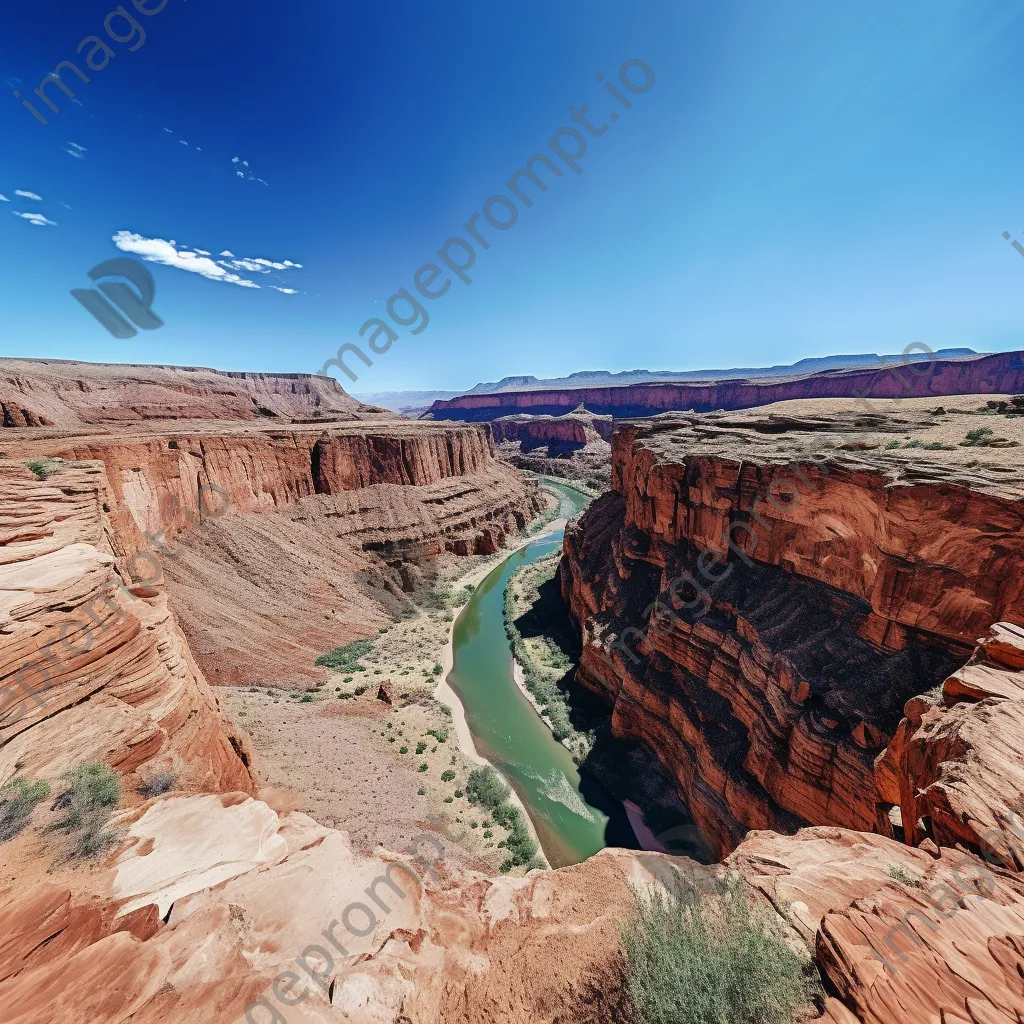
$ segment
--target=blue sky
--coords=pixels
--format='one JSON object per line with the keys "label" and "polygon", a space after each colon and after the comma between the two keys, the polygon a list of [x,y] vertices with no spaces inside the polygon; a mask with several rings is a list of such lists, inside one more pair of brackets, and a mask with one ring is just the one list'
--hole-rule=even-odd
{"label": "blue sky", "polygon": [[[392,323],[399,339],[343,385],[355,393],[406,388],[461,389],[510,374],[561,375],[575,370],[760,365],[837,352],[900,351],[911,342],[993,351],[1024,347],[1024,260],[1001,235],[1005,229],[1024,243],[1024,133],[1020,132],[1022,13],[1017,2],[726,0],[716,3],[588,0],[354,5],[328,0],[172,0],[150,17],[125,4],[147,35],[143,46],[120,17],[104,31],[113,0],[59,0],[5,10],[0,69],[7,91],[0,110],[0,355],[199,365],[229,369],[315,372],[403,287],[415,295],[414,273],[496,193],[531,154],[541,151],[581,103],[603,135],[589,136],[579,175],[558,161],[563,172],[505,232],[487,227],[467,284],[455,277],[443,297],[420,300],[431,320],[419,334]],[[68,293],[89,286],[88,269],[111,257],[144,254],[156,283],[155,310],[166,326],[125,339],[112,338]],[[78,104],[49,87],[60,114],[45,109],[31,92],[61,60],[75,61],[90,77],[89,85],[63,72]],[[75,47],[90,34],[104,38],[115,55],[103,70],[89,71]],[[655,84],[640,95],[624,91],[619,66],[632,58],[650,65]],[[10,93],[16,88],[50,118],[44,127]],[[632,102],[628,111],[594,77],[599,72]]]}

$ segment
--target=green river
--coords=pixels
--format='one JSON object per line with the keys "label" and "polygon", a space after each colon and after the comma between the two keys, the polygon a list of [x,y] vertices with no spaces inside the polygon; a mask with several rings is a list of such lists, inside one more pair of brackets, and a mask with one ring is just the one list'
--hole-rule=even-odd
{"label": "green river", "polygon": [[[579,771],[568,750],[556,740],[514,680],[512,655],[503,622],[504,589],[513,571],[562,547],[562,530],[522,547],[497,566],[479,585],[454,626],[454,666],[447,679],[464,706],[468,724],[480,754],[493,764],[515,789],[531,817],[549,862],[556,867],[581,861],[608,845],[639,848],[622,805],[611,799],[592,775]],[[576,515],[590,499],[570,487],[545,481],[545,486],[558,492]]]}

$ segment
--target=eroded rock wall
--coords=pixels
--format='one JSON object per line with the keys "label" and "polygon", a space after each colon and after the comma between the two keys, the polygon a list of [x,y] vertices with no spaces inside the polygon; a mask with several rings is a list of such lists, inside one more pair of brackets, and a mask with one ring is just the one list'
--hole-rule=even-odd
{"label": "eroded rock wall", "polygon": [[11,427],[54,425],[65,428],[101,424],[131,424],[154,420],[238,420],[323,418],[329,420],[363,418],[374,411],[349,396],[333,378],[310,374],[232,372],[195,367],[100,364],[58,360],[0,358],[0,426]]}
{"label": "eroded rock wall", "polygon": [[22,464],[0,464],[0,642],[0,778],[5,782],[15,774],[54,779],[80,760],[102,759],[127,776],[155,766],[172,770],[195,789],[254,789],[248,740],[221,722],[216,702],[161,592],[131,585],[109,515],[111,496],[101,463],[82,463],[57,469],[43,482]]}
{"label": "eroded rock wall", "polygon": [[472,394],[434,403],[429,412],[436,419],[483,421],[519,413],[560,416],[582,406],[592,414],[619,417],[650,416],[673,410],[740,410],[796,399],[868,397],[873,398],[925,398],[970,394],[1013,394],[1024,390],[1024,363],[1019,352],[981,356],[901,365],[898,361],[885,370],[834,370],[775,380],[732,380],[704,383],[654,383],[619,386]]}
{"label": "eroded rock wall", "polygon": [[719,427],[685,419],[619,429],[614,438],[613,491],[595,502],[566,537],[561,583],[585,642],[578,679],[613,703],[613,731],[646,741],[674,773],[699,826],[719,853],[731,851],[750,827],[790,832],[803,825],[841,825],[863,830],[886,830],[894,786],[880,793],[873,763],[896,733],[907,701],[934,688],[969,658],[975,640],[995,621],[1024,622],[1021,583],[1023,502],[991,481],[972,482],[940,469],[909,478],[867,455],[829,451],[813,457],[805,444],[813,433],[734,423]]}

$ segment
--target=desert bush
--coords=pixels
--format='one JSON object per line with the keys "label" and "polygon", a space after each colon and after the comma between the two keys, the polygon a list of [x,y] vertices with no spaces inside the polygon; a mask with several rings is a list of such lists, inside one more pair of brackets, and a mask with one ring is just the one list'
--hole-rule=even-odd
{"label": "desert bush", "polygon": [[106,827],[109,817],[121,799],[121,785],[119,775],[103,761],[84,761],[60,777],[68,786],[53,804],[54,809],[64,813],[48,827],[47,831],[63,831],[71,835],[66,858],[83,858],[93,856],[116,840],[117,832]]}
{"label": "desert bush", "polygon": [[138,786],[137,792],[146,798],[150,798],[164,794],[172,790],[177,780],[176,773],[165,770],[156,772]]}
{"label": "desert bush", "polygon": [[21,832],[26,827],[37,804],[50,794],[50,785],[44,781],[31,781],[23,776],[15,776],[0,788],[0,842],[6,842]]}
{"label": "desert bush", "polygon": [[515,866],[528,864],[538,853],[538,846],[525,822],[521,811],[509,801],[509,788],[494,770],[484,765],[470,772],[466,785],[466,793],[471,803],[482,805],[490,810],[494,821],[509,831],[505,846],[510,855],[502,865],[501,870],[506,872]]}
{"label": "desert bush", "polygon": [[961,444],[965,446],[984,446],[988,444],[994,432],[989,428],[983,427],[973,429],[966,432],[965,439]]}
{"label": "desert bush", "polygon": [[366,670],[364,666],[358,664],[358,659],[372,651],[374,645],[372,640],[357,640],[319,656],[315,661],[316,665],[330,668],[342,672],[348,673]]}
{"label": "desert bush", "polygon": [[27,467],[33,472],[38,479],[45,480],[58,469],[59,469],[63,460],[59,458],[44,458],[30,460],[26,463]]}
{"label": "desert bush", "polygon": [[900,883],[907,886],[920,887],[920,880],[915,875],[902,865],[891,863],[887,865],[887,872],[891,878]]}
{"label": "desert bush", "polygon": [[706,892],[680,887],[667,893],[660,889],[638,897],[634,911],[622,934],[627,964],[629,993],[642,1024],[789,1024],[796,1010],[810,1000],[816,986],[803,961],[789,949],[766,914],[755,911],[742,881],[734,875]]}

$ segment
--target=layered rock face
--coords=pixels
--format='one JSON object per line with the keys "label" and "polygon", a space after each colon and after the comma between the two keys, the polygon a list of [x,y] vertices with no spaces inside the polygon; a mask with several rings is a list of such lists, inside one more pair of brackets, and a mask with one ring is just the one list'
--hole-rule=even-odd
{"label": "layered rock face", "polygon": [[524,452],[543,446],[549,448],[549,454],[567,453],[581,448],[598,438],[610,442],[612,433],[612,418],[584,414],[563,416],[525,416],[503,417],[491,421],[491,430],[496,441],[519,441]]}
{"label": "layered rock face", "polygon": [[[899,834],[897,785],[876,786],[874,762],[897,732],[906,701],[933,689],[970,657],[974,642],[997,620],[1024,623],[1020,568],[1024,557],[1024,490],[994,472],[965,469],[962,456],[882,448],[886,436],[913,434],[913,423],[850,414],[821,420],[747,417],[670,417],[616,431],[613,455],[613,492],[596,501],[566,538],[561,582],[585,641],[579,680],[613,702],[613,731],[647,741],[674,773],[704,835],[719,852],[729,852],[751,827],[790,832],[803,825],[829,824]],[[865,451],[814,450],[823,430]]]}
{"label": "layered rock face", "polygon": [[223,371],[194,367],[95,364],[61,360],[33,360],[0,358],[0,413],[3,427],[46,426],[73,427],[101,424],[127,424],[150,420],[254,420],[262,417],[290,419],[358,419],[373,411],[346,394],[333,378],[309,374],[266,374]]}
{"label": "layered rock face", "polygon": [[1024,390],[1024,363],[1019,352],[945,360],[938,359],[904,365],[898,361],[884,369],[858,370],[835,370],[771,380],[732,380],[703,383],[654,383],[609,387],[514,391],[492,394],[470,394],[434,403],[430,410],[432,418],[483,421],[518,413],[560,416],[582,406],[591,413],[617,417],[650,416],[673,410],[740,410],[789,400],[858,397],[886,398],[926,398],[955,395],[1016,393]]}
{"label": "layered rock face", "polygon": [[168,431],[142,436],[89,436],[13,442],[0,446],[11,458],[38,456],[102,461],[110,490],[107,513],[133,582],[169,585],[175,611],[209,678],[216,683],[248,684],[269,679],[290,684],[308,683],[323,676],[314,663],[316,656],[390,621],[402,593],[420,584],[430,558],[442,553],[481,554],[498,551],[509,534],[523,528],[542,503],[535,486],[495,459],[488,427],[395,422],[379,426],[352,424],[323,428]]}
{"label": "layered rock face", "polygon": [[171,769],[194,789],[253,789],[248,740],[221,722],[215,699],[169,609],[165,595],[145,587],[131,587],[126,556],[106,511],[112,499],[101,464],[61,467],[42,483],[22,464],[0,464],[0,507],[4,508],[0,538],[0,779],[17,774],[54,779],[80,760],[103,759],[127,776],[157,766]]}

